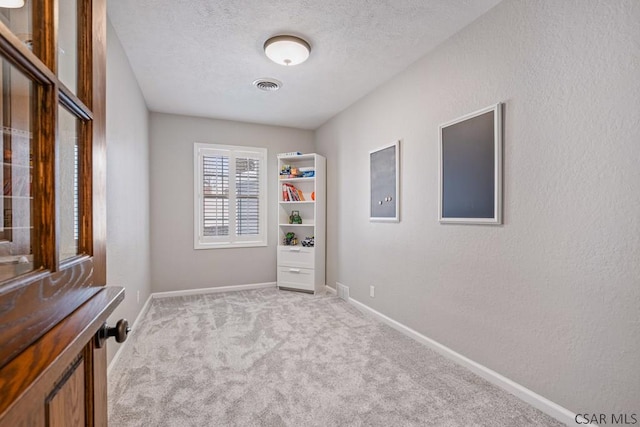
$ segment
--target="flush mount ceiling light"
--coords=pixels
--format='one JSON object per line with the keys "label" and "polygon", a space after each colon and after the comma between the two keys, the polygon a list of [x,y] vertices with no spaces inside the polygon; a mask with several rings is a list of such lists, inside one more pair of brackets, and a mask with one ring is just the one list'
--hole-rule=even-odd
{"label": "flush mount ceiling light", "polygon": [[26,1],[22,0],[0,0],[0,8],[20,8],[24,6]]}
{"label": "flush mount ceiling light", "polygon": [[266,41],[264,45],[265,54],[270,59],[278,64],[287,66],[296,65],[306,61],[310,53],[310,45],[304,39],[289,35],[280,35],[271,38]]}

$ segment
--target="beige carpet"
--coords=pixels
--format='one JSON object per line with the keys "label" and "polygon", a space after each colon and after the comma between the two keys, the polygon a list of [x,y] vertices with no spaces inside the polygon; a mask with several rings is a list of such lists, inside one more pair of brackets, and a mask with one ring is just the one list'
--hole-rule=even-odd
{"label": "beige carpet", "polygon": [[274,288],[154,300],[112,370],[109,379],[109,422],[112,427],[137,426],[435,426],[555,426],[562,424],[413,340],[366,316],[335,296],[318,296],[278,290]]}

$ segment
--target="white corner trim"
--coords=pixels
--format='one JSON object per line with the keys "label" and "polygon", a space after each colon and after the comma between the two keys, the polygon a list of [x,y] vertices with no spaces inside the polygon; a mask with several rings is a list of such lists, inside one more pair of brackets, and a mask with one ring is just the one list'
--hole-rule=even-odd
{"label": "white corner trim", "polygon": [[145,302],[145,303],[131,326],[131,330],[128,335],[127,340],[119,345],[119,348],[110,362],[107,369],[107,377],[109,375],[122,353],[124,348],[130,341],[131,335],[135,334],[138,325],[140,321],[144,315],[148,310],[150,306],[151,301],[153,297],[153,294],[150,294]]}
{"label": "white corner trim", "polygon": [[449,359],[465,367],[486,380],[503,389],[550,416],[567,425],[574,425],[576,421],[576,414],[494,371],[480,364],[429,338],[397,321],[350,297],[348,302],[364,313],[372,316],[407,336],[432,349]]}
{"label": "white corner trim", "polygon": [[275,287],[277,282],[269,282],[265,283],[238,285],[215,287],[194,289],[177,291],[172,291],[152,293],[151,295],[153,299],[171,297],[195,295],[212,293],[236,291],[258,289]]}
{"label": "white corner trim", "polygon": [[148,310],[153,299],[173,297],[225,292],[248,290],[255,289],[270,288],[276,286],[276,282],[268,282],[266,283],[248,284],[206,288],[178,291],[159,292],[150,294],[131,327],[131,331],[127,340],[123,343],[120,346],[107,368],[107,375],[109,375],[123,351],[126,345],[130,342],[131,334],[135,333],[139,322]]}
{"label": "white corner trim", "polygon": [[327,285],[325,285],[325,289],[328,294],[337,295],[337,290]]}

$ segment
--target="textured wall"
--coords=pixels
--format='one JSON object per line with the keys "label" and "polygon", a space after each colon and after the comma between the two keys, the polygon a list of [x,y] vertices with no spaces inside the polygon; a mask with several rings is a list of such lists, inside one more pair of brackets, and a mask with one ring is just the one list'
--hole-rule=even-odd
{"label": "textured wall", "polygon": [[[150,293],[149,188],[149,115],[143,98],[126,56],[115,32],[109,23],[107,37],[107,284],[126,287],[125,299],[111,316],[110,322],[114,323],[121,318],[127,318],[132,324]],[[108,344],[109,361],[113,356],[119,345],[112,340]],[[139,302],[137,297],[140,292]]]}
{"label": "textured wall", "polygon": [[[257,283],[274,282],[276,278],[277,210],[277,173],[277,153],[290,151],[313,152],[313,133],[309,131],[220,120],[151,113],[151,129],[151,232],[152,258],[151,262],[153,291],[158,292]],[[268,247],[194,250],[193,245],[193,142],[264,147],[268,148]]]}
{"label": "textured wall", "polygon": [[[640,82],[640,2],[635,0],[515,1],[505,1],[400,74],[322,126],[316,133],[317,152],[328,156],[328,284],[338,281],[350,287],[351,296],[575,412],[636,411],[640,410]],[[504,226],[441,225],[437,221],[438,174],[437,125],[496,102],[505,102]],[[398,225],[368,222],[368,152],[396,139],[402,139],[402,180],[401,221]],[[376,285],[375,299],[368,296],[369,285]]]}

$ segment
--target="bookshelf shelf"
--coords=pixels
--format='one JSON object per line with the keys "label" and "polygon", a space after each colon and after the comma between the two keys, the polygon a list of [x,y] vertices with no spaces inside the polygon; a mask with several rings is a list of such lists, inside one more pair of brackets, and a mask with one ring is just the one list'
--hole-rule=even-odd
{"label": "bookshelf shelf", "polygon": [[[317,154],[304,154],[295,156],[278,157],[278,169],[287,175],[286,179],[278,175],[279,194],[278,207],[278,228],[277,283],[279,289],[290,289],[312,293],[324,292],[325,282],[325,222],[326,200],[326,158]],[[289,224],[289,218],[295,210],[302,219],[303,224]],[[314,177],[288,177],[292,173],[301,173],[314,170]],[[295,233],[295,244],[287,244],[287,236]],[[313,237],[313,246],[303,246],[302,242]]]}
{"label": "bookshelf shelf", "polygon": [[306,200],[304,201],[280,201],[280,204],[312,204],[316,202],[312,200]]}
{"label": "bookshelf shelf", "polygon": [[315,177],[301,177],[299,178],[280,178],[279,182],[301,182],[314,181],[315,179]]}

